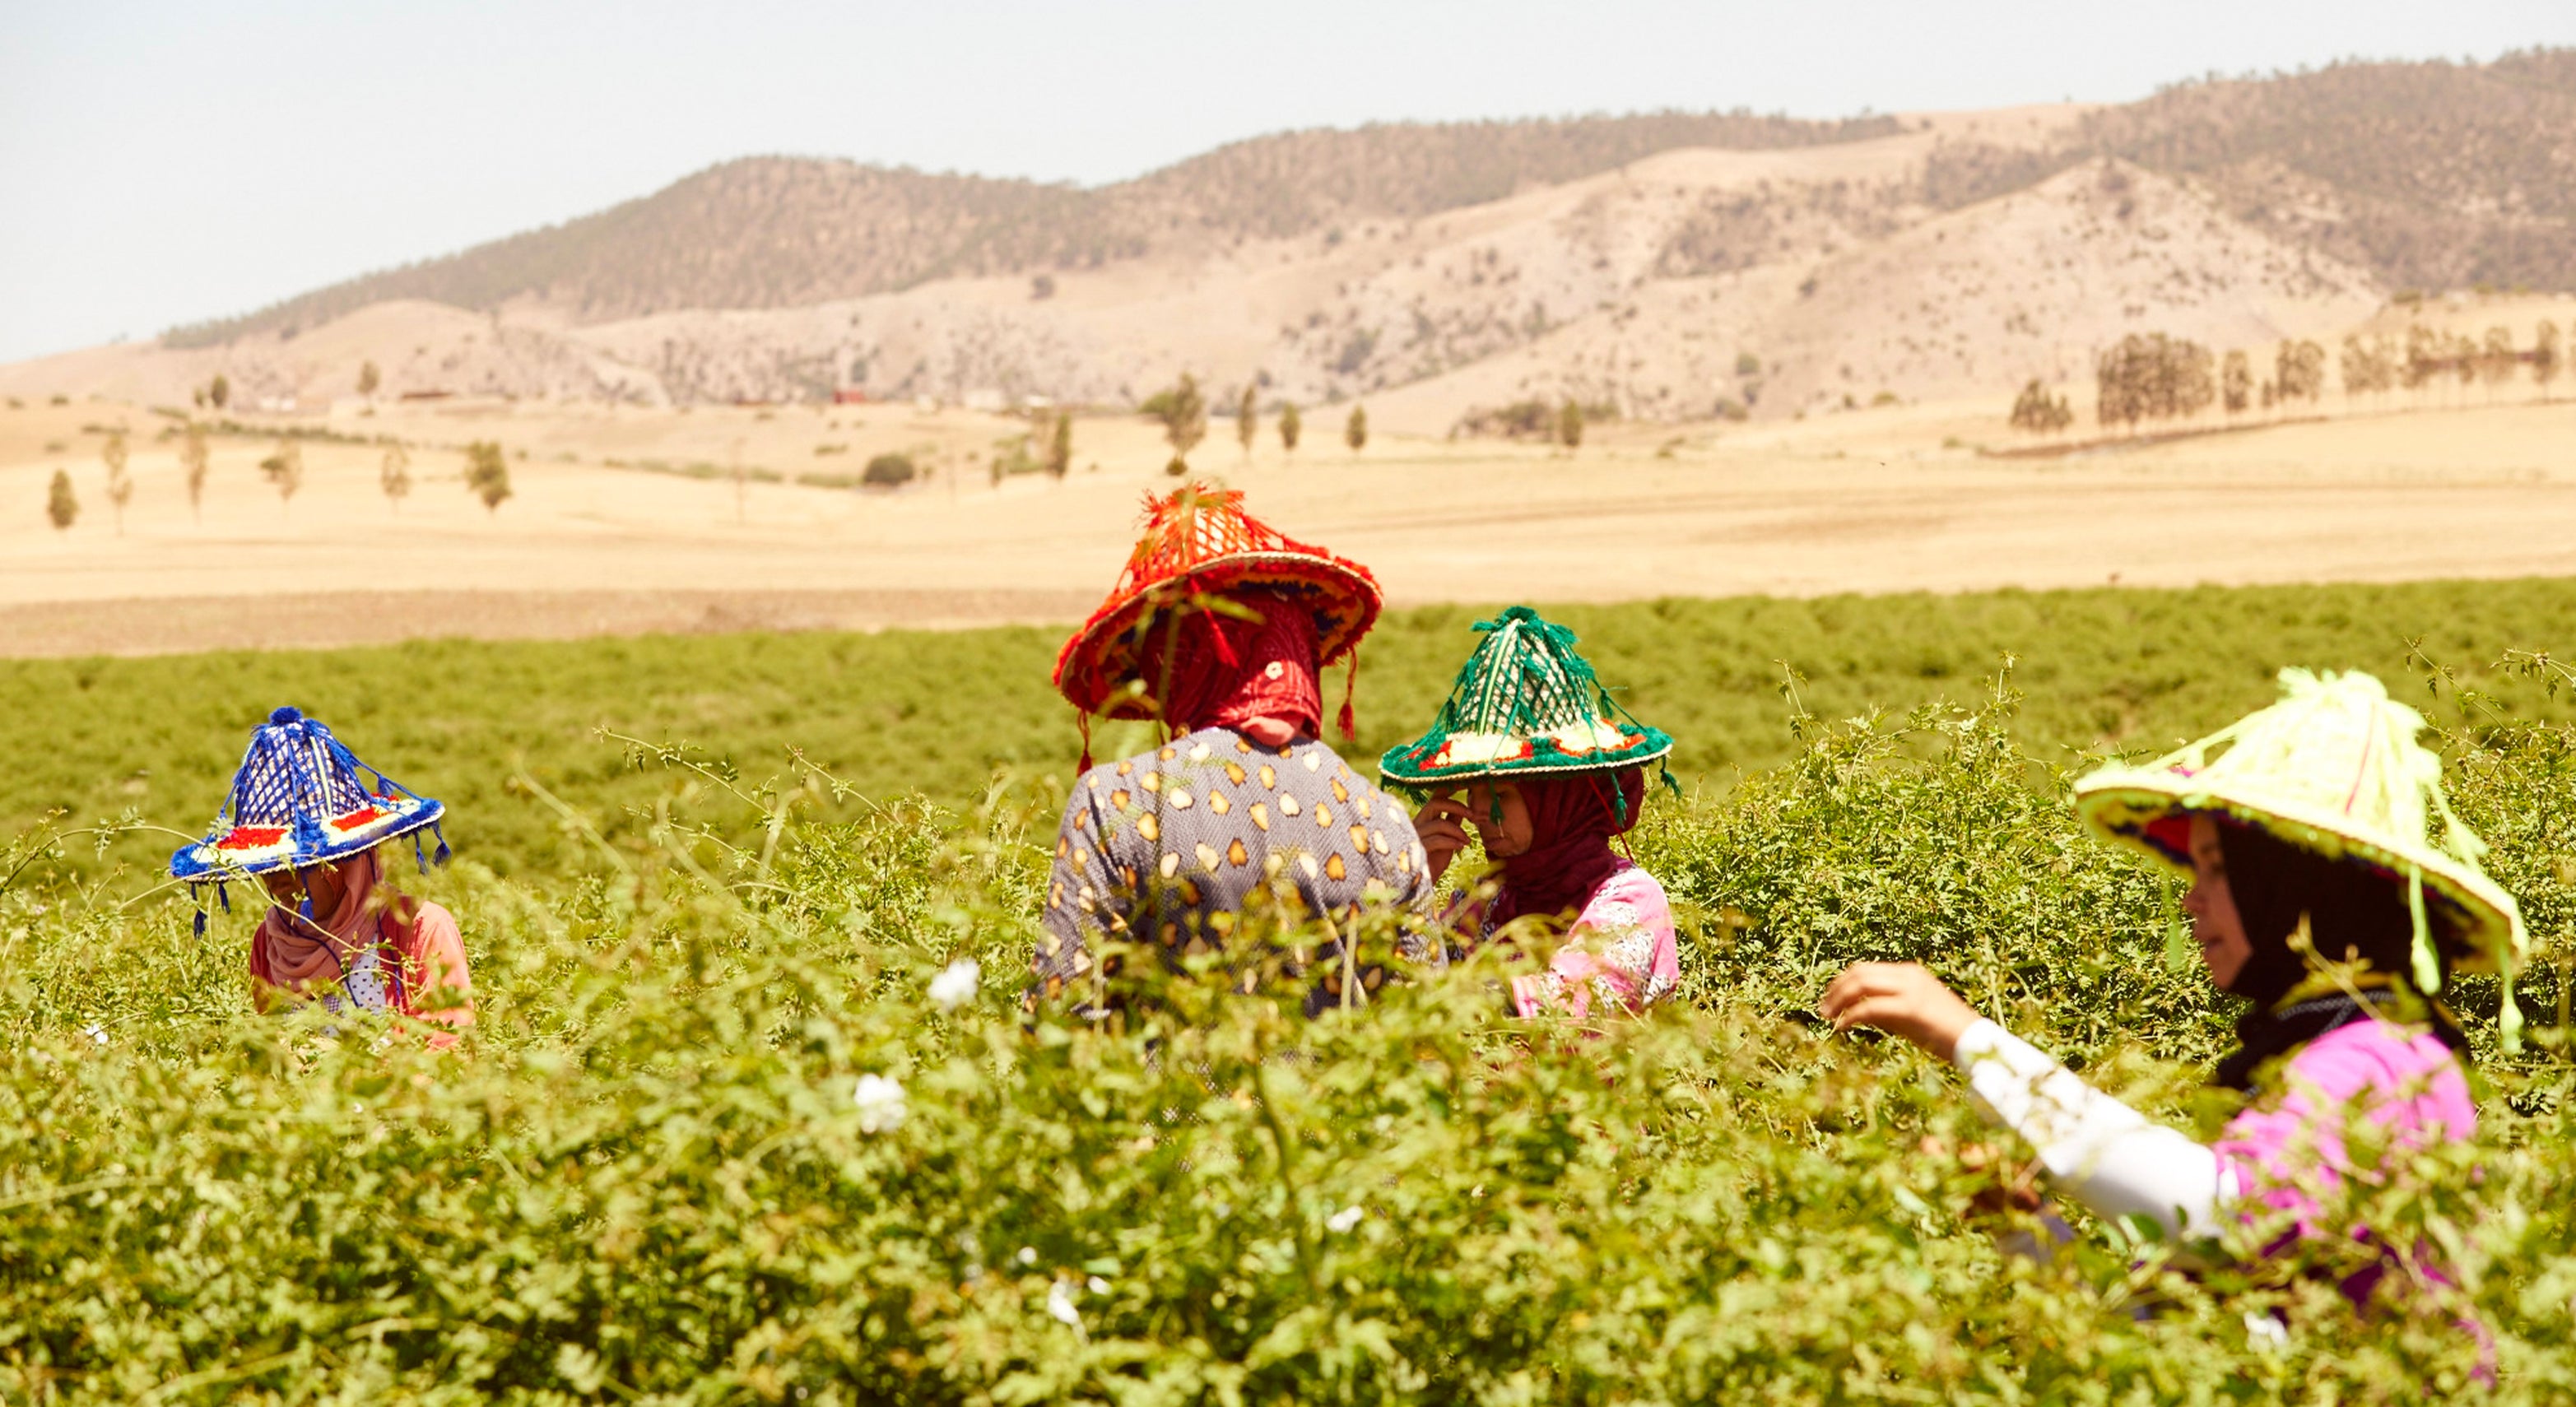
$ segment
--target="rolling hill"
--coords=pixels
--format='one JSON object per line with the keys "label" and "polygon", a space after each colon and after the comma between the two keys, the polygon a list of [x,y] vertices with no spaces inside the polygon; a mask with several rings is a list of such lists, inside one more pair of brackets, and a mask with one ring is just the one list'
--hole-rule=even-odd
{"label": "rolling hill", "polygon": [[1737,112],[1368,127],[1287,133],[1229,145],[1123,183],[1090,189],[773,156],[732,161],[600,214],[309,293],[237,319],[177,330],[150,347],[104,348],[0,370],[0,385],[174,400],[221,370],[247,399],[308,406],[352,393],[361,364],[376,363],[387,390],[655,403],[816,398],[852,387],[874,398],[1129,404],[1188,369],[1226,405],[1248,386],[1264,404],[1372,399],[1389,427],[1437,433],[1519,400],[1571,398],[1637,418],[1770,417],[2083,378],[2097,350],[2131,331],[2164,331],[2227,348],[2336,335],[2403,290],[2490,285],[2576,290],[2576,51],[2531,51],[2487,63],[2348,63],[2313,72],[2185,83],[2138,103],[1811,122]]}

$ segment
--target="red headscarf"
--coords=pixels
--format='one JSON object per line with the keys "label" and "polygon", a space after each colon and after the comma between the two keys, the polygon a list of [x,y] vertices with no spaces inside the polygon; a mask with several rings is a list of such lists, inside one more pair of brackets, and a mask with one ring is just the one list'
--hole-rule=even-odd
{"label": "red headscarf", "polygon": [[1596,889],[1625,863],[1608,842],[1634,827],[1646,788],[1642,767],[1510,777],[1518,787],[1531,820],[1533,840],[1525,851],[1502,861],[1502,887],[1487,915],[1487,923],[1498,926],[1524,914],[1552,916],[1582,909]]}
{"label": "red headscarf", "polygon": [[1164,722],[1181,733],[1213,726],[1229,726],[1273,747],[1320,731],[1320,690],[1317,675],[1318,636],[1314,617],[1304,606],[1278,593],[1246,591],[1236,601],[1261,615],[1257,620],[1193,611],[1174,629],[1159,620],[1149,627],[1138,674],[1149,690],[1165,690],[1166,642],[1171,643],[1168,687],[1163,703]]}

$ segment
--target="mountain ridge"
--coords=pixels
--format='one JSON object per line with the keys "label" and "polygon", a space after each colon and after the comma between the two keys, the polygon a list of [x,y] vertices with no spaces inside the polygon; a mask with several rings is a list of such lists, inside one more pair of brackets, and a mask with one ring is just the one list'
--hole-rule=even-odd
{"label": "mountain ridge", "polygon": [[[735,157],[603,211],[329,285],[241,315],[172,328],[162,340],[186,348],[318,323],[373,302],[416,297],[481,311],[532,295],[586,322],[697,308],[773,308],[901,290],[938,278],[1092,267],[1157,251],[1321,231],[1338,218],[1416,217],[1492,200],[1526,184],[1577,179],[1659,151],[1694,145],[1750,150],[1863,139],[1897,130],[1894,118],[1803,120],[1736,112],[1362,125],[1346,129],[1306,129],[1235,141],[1131,179],[1099,187],[943,173],[827,157]],[[574,278],[604,263],[606,278]]]}

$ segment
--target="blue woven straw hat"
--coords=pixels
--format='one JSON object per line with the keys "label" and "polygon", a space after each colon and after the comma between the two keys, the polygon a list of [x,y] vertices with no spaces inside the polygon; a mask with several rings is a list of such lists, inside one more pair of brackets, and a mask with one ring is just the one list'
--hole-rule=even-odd
{"label": "blue woven straw hat", "polygon": [[450,852],[438,829],[444,809],[439,801],[416,795],[360,762],[323,724],[292,707],[280,707],[254,733],[224,807],[206,837],[174,852],[169,870],[174,878],[193,883],[219,883],[285,868],[303,868],[352,856],[394,839],[426,830],[439,837],[435,858],[443,864]]}

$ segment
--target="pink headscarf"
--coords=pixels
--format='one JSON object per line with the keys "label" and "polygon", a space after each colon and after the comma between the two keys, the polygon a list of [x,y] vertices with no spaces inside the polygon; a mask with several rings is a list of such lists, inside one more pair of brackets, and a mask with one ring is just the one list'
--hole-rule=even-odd
{"label": "pink headscarf", "polygon": [[253,941],[265,945],[270,970],[279,984],[293,988],[339,982],[360,952],[385,940],[383,906],[373,902],[382,873],[377,853],[372,849],[336,863],[342,891],[335,908],[306,920],[295,906],[277,903],[268,910]]}

